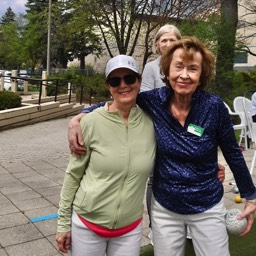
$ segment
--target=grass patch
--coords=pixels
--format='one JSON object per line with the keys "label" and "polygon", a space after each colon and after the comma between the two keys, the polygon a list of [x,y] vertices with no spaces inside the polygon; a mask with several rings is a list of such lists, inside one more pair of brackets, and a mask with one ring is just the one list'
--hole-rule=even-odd
{"label": "grass patch", "polygon": [[[230,251],[231,256],[255,256],[256,254],[256,226],[254,223],[254,226],[250,232],[249,234],[248,234],[244,237],[240,237],[232,235],[229,235],[229,239]],[[154,256],[153,249],[152,245],[148,245],[143,247],[142,246],[140,256]],[[185,252],[185,256],[195,256],[195,252],[194,251],[192,242],[188,241],[187,240]]]}

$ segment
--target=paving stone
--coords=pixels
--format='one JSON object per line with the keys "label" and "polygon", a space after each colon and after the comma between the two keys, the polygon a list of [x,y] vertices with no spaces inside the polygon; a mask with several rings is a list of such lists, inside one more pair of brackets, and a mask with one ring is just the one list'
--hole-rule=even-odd
{"label": "paving stone", "polygon": [[40,174],[45,177],[50,179],[55,182],[59,184],[62,184],[64,179],[64,175],[65,173],[61,170],[56,168],[53,168],[49,169],[42,169],[40,170]]}
{"label": "paving stone", "polygon": [[1,176],[2,174],[6,174],[9,173],[5,168],[0,165],[0,172]]}
{"label": "paving stone", "polygon": [[0,231],[0,243],[4,249],[5,247],[12,245],[19,244],[31,241],[36,240],[43,237],[43,236],[40,232],[33,224],[29,223],[30,224],[21,225],[1,230]]}
{"label": "paving stone", "polygon": [[6,250],[9,256],[47,256],[58,255],[58,252],[46,238],[45,238],[37,240],[28,242],[27,243],[19,244],[7,247]]}
{"label": "paving stone", "polygon": [[16,180],[16,178],[12,175],[9,173],[5,174],[1,174],[1,181],[7,181],[12,180]]}
{"label": "paving stone", "polygon": [[4,249],[0,249],[0,256],[8,256],[8,255]]}
{"label": "paving stone", "polygon": [[29,177],[33,176],[36,172],[32,170],[30,170],[26,171],[17,173],[13,173],[13,176],[18,179]]}
{"label": "paving stone", "polygon": [[25,211],[34,209],[47,207],[51,205],[48,201],[43,198],[32,198],[34,199],[29,199],[21,201],[15,202],[16,207],[20,209],[21,211]]}
{"label": "paving stone", "polygon": [[5,215],[7,214],[20,212],[21,211],[10,202],[6,203],[1,204],[0,211],[0,217],[1,215]]}
{"label": "paving stone", "polygon": [[38,198],[42,198],[42,195],[41,195],[35,191],[31,189],[26,191],[25,191],[21,193],[14,193],[7,195],[8,199],[12,201],[14,203],[15,203],[26,200],[31,199]]}
{"label": "paving stone", "polygon": [[17,179],[10,174],[1,174],[0,187],[1,188],[13,186],[20,185],[18,184],[22,185],[22,183]]}
{"label": "paving stone", "polygon": [[56,186],[43,188],[38,188],[37,191],[39,193],[45,197],[53,195],[60,195],[61,187],[60,185]]}
{"label": "paving stone", "polygon": [[29,219],[23,214],[19,212],[17,213],[13,213],[1,216],[0,217],[0,229],[3,229],[20,225],[27,224],[29,221]]}
{"label": "paving stone", "polygon": [[49,163],[48,164],[48,159],[45,160],[41,159],[37,159],[39,160],[35,160],[27,161],[26,163],[29,167],[38,172],[40,172],[40,170],[55,169],[56,167]]}
{"label": "paving stone", "polygon": [[56,234],[57,226],[57,219],[55,218],[56,219],[52,219],[39,222],[34,223],[34,224],[40,231],[44,236],[54,235]]}
{"label": "paving stone", "polygon": [[14,182],[11,182],[7,184],[7,182],[5,187],[0,188],[0,193],[1,191],[4,195],[8,195],[10,194],[19,192],[20,193],[22,192],[31,190],[32,189],[28,186],[18,181]]}
{"label": "paving stone", "polygon": [[33,218],[34,218],[38,217],[52,214],[56,214],[58,210],[58,208],[51,205],[52,206],[41,208],[25,211],[24,214],[31,220]]}
{"label": "paving stone", "polygon": [[49,179],[37,174],[38,175],[36,175],[32,177],[28,177],[20,179],[22,182],[26,184],[30,187],[34,189],[42,188],[47,187],[55,186],[59,184]]}
{"label": "paving stone", "polygon": [[54,166],[50,165],[51,166],[47,166],[43,165],[45,166],[40,166],[40,168],[36,167],[37,168],[33,168],[36,172],[42,175],[45,175],[53,173],[56,171],[60,171],[62,172],[62,176],[63,174],[62,170],[61,170],[58,168]]}
{"label": "paving stone", "polygon": [[[63,169],[63,168],[66,169],[69,161],[69,157],[68,155],[67,159],[63,158],[64,157],[60,158],[57,158],[47,159],[47,162],[58,168]],[[69,150],[68,153],[69,155]]]}
{"label": "paving stone", "polygon": [[56,195],[51,195],[53,196],[47,196],[46,199],[54,205],[54,206],[59,207],[60,196]]}
{"label": "paving stone", "polygon": [[57,244],[56,241],[56,236],[55,238],[56,234],[56,232],[54,235],[50,235],[46,237],[51,244],[58,250]]}
{"label": "paving stone", "polygon": [[8,199],[7,197],[0,193],[0,205],[7,203],[11,203]]}
{"label": "paving stone", "polygon": [[227,167],[225,170],[225,180],[232,180],[233,179],[233,175],[231,171],[229,170],[226,171]]}
{"label": "paving stone", "polygon": [[9,173],[16,173],[20,172],[31,171],[31,168],[29,167],[25,164],[21,162],[11,162],[11,160],[9,159],[7,159],[8,161],[1,164],[5,168],[7,169]]}

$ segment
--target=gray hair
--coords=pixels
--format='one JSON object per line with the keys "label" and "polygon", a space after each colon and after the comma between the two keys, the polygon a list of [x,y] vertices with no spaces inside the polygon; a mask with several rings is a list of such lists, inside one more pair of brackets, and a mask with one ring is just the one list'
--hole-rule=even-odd
{"label": "gray hair", "polygon": [[167,24],[161,27],[160,28],[157,32],[154,38],[153,45],[153,49],[152,49],[154,54],[158,54],[160,53],[158,47],[157,48],[157,43],[159,39],[162,35],[166,33],[173,32],[177,38],[179,40],[180,40],[182,36],[181,35],[180,31],[179,30],[176,26],[169,24]]}

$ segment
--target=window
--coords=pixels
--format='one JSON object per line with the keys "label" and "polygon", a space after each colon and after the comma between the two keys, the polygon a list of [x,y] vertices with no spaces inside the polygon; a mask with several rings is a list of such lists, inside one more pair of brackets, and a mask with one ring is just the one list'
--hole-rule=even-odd
{"label": "window", "polygon": [[248,56],[247,52],[235,52],[234,64],[235,63],[247,63],[248,61]]}

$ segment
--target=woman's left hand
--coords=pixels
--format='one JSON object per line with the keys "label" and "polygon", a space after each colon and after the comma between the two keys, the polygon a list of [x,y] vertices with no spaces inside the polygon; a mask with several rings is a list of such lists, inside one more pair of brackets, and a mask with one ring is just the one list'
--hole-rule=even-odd
{"label": "woman's left hand", "polygon": [[225,167],[219,163],[218,164],[218,177],[219,181],[223,183],[225,179]]}
{"label": "woman's left hand", "polygon": [[243,232],[239,235],[240,237],[246,235],[251,230],[254,220],[254,214],[256,210],[256,203],[254,203],[246,202],[244,209],[244,212],[237,217],[238,220],[245,218],[247,219],[247,226],[244,232]]}
{"label": "woman's left hand", "polygon": [[58,248],[61,252],[66,253],[67,253],[70,248],[71,244],[71,233],[70,231],[68,232],[57,232],[56,235],[56,240]]}

